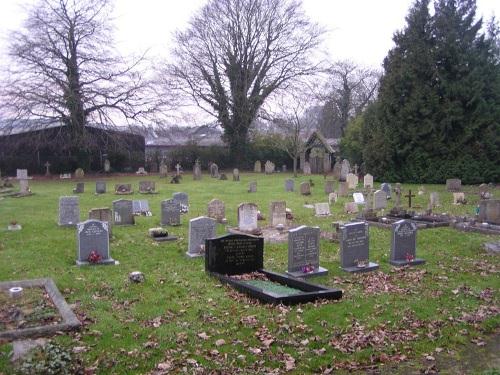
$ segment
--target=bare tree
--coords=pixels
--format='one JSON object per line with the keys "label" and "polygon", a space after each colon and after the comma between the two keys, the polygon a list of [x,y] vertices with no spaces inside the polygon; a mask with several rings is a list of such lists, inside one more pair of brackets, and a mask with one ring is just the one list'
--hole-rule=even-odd
{"label": "bare tree", "polygon": [[[350,61],[342,61],[334,63],[327,71],[327,83],[323,97],[325,102],[321,127],[323,134],[328,137],[343,136],[348,123],[351,120],[365,109],[367,105],[375,99],[379,85],[380,73],[373,69],[362,67]],[[339,129],[336,134],[335,129]]]}
{"label": "bare tree", "polygon": [[316,73],[318,66],[312,62],[314,52],[320,43],[323,32],[321,28],[308,20],[301,8],[301,2],[296,0],[211,0],[193,17],[187,30],[177,33],[175,37],[177,45],[172,54],[176,61],[168,66],[167,73],[175,82],[172,86],[194,99],[199,107],[216,117],[224,131],[224,139],[229,146],[232,159],[237,163],[244,159],[249,127],[266,99],[277,90],[285,87],[294,79]]}
{"label": "bare tree", "polygon": [[139,66],[143,61],[142,57],[128,63],[116,54],[113,48],[112,29],[109,23],[110,0],[38,0],[28,11],[22,30],[11,32],[9,55],[12,60],[0,92],[4,115],[12,120],[11,127],[31,124],[38,129],[57,122],[70,129],[71,145],[64,145],[70,150],[86,150],[93,141],[95,134],[87,131],[87,125],[100,125],[108,128],[123,124],[130,120],[135,122],[139,117],[152,110],[154,104],[144,92],[149,86],[139,72]]}

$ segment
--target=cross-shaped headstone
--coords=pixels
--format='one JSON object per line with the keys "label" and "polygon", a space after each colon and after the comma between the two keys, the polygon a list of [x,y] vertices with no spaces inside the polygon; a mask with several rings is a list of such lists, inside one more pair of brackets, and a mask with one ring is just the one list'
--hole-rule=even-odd
{"label": "cross-shaped headstone", "polygon": [[178,162],[175,167],[177,172],[177,175],[180,175],[180,172],[181,166]]}
{"label": "cross-shaped headstone", "polygon": [[403,197],[409,198],[408,199],[408,206],[409,208],[413,207],[411,205],[411,201],[412,197],[416,197],[415,196],[414,194],[411,194],[411,190],[409,190],[408,194]]}
{"label": "cross-shaped headstone", "polygon": [[47,161],[44,165],[46,168],[46,173],[45,173],[47,176],[50,175],[49,167],[52,165]]}

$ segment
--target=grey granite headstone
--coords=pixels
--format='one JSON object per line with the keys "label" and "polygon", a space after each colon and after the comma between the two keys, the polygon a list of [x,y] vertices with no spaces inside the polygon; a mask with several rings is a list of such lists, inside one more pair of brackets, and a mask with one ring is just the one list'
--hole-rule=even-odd
{"label": "grey granite headstone", "polygon": [[342,225],[340,228],[340,259],[342,270],[349,272],[365,272],[374,270],[379,268],[378,264],[369,261],[369,225],[365,222],[358,222]]}
{"label": "grey granite headstone", "polygon": [[326,180],[325,183],[324,190],[326,194],[329,194],[333,192],[334,190],[334,181],[330,180]]}
{"label": "grey granite headstone", "polygon": [[59,226],[75,226],[80,220],[79,197],[73,196],[63,196],[59,198]]}
{"label": "grey granite headstone", "polygon": [[[93,264],[114,264],[117,262],[110,257],[109,248],[109,241],[108,222],[96,220],[86,220],[88,221],[81,222],[77,224],[77,257],[76,264],[79,266]],[[100,257],[99,263],[93,263],[89,262],[89,257],[92,251],[95,251]]]}
{"label": "grey granite headstone", "polygon": [[161,201],[161,225],[166,225],[175,226],[180,225],[180,202],[171,199]]}
{"label": "grey granite headstone", "polygon": [[106,193],[106,182],[102,181],[96,181],[96,191],[95,189],[96,194],[102,194]]}
{"label": "grey granite headstone", "polygon": [[234,168],[233,171],[233,181],[239,181],[240,179],[239,170],[238,168]]}
{"label": "grey granite headstone", "polygon": [[385,209],[387,206],[387,194],[385,191],[381,190],[377,190],[373,195],[373,209],[376,210]]}
{"label": "grey granite headstone", "polygon": [[491,224],[500,225],[500,200],[496,199],[489,199],[487,200],[480,200],[479,205],[479,212],[478,219],[483,222],[487,222]]}
{"label": "grey granite headstone", "polygon": [[446,182],[446,189],[453,192],[454,191],[456,192],[461,191],[461,180],[459,179],[447,179]]}
{"label": "grey granite headstone", "polygon": [[133,213],[135,215],[139,215],[152,216],[150,209],[148,200],[134,200],[132,201]]}
{"label": "grey granite headstone", "polygon": [[285,191],[288,192],[293,192],[294,190],[294,180],[290,179],[287,179],[285,182]]}
{"label": "grey granite headstone", "polygon": [[258,229],[258,223],[257,216],[258,208],[256,204],[252,203],[241,203],[238,207],[238,230],[246,232],[252,232]]}
{"label": "grey granite headstone", "polygon": [[115,225],[131,225],[135,224],[135,219],[133,213],[133,204],[132,200],[127,200],[122,199],[113,201],[113,216]]}
{"label": "grey granite headstone", "polygon": [[216,223],[213,219],[206,217],[197,217],[189,221],[188,251],[186,255],[191,258],[195,257],[204,256],[205,252],[205,240],[208,239],[214,238],[216,234]]}
{"label": "grey granite headstone", "polygon": [[308,182],[302,182],[300,185],[300,193],[303,195],[309,195],[311,194],[311,190],[310,183]]}
{"label": "grey granite headstone", "polygon": [[387,199],[391,199],[391,192],[392,188],[390,184],[388,183],[382,183],[381,186],[380,190],[384,191],[386,193]]}
{"label": "grey granite headstone", "polygon": [[172,198],[175,202],[177,202],[182,205],[187,206],[189,205],[188,194],[183,192],[175,192],[177,193],[173,193]]}
{"label": "grey granite headstone", "polygon": [[27,194],[26,195],[30,194],[29,181],[28,179],[20,179],[19,181],[20,191],[19,189],[19,194],[23,195]]}
{"label": "grey granite headstone", "polygon": [[215,220],[219,223],[222,223],[225,218],[225,206],[224,202],[218,199],[213,199],[208,203],[207,208],[207,216]]}
{"label": "grey granite headstone", "polygon": [[249,191],[249,193],[253,193],[257,192],[257,182],[255,181],[253,181],[249,183],[248,193]]}
{"label": "grey granite headstone", "polygon": [[139,184],[139,193],[146,194],[152,194],[156,193],[155,188],[155,182],[153,181],[140,181]]}
{"label": "grey granite headstone", "polygon": [[75,185],[77,186],[73,189],[73,193],[77,193],[79,194],[84,193],[84,184],[83,182],[79,182]]}
{"label": "grey granite headstone", "polygon": [[392,224],[391,245],[390,264],[397,266],[412,265],[416,265],[426,263],[423,259],[416,258],[416,243],[417,227],[416,223],[408,220],[401,220]]}
{"label": "grey granite headstone", "polygon": [[301,226],[288,231],[288,274],[294,277],[306,277],[326,275],[329,271],[319,265],[319,255],[320,231],[319,227],[313,227]]}
{"label": "grey granite headstone", "polygon": [[271,226],[275,227],[280,224],[284,226],[286,226],[286,202],[284,201],[274,201],[270,203],[270,212],[269,217]]}

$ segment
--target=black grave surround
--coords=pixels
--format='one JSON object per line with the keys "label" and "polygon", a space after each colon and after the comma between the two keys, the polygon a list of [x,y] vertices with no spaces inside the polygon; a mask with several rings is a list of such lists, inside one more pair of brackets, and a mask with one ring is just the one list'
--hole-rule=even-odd
{"label": "black grave surround", "polygon": [[[341,299],[342,291],[338,289],[332,289],[324,286],[312,284],[292,277],[263,269],[263,256],[264,238],[240,234],[229,234],[221,237],[205,240],[205,269],[209,274],[239,291],[266,303],[289,305],[314,301],[318,299]],[[253,272],[259,272],[266,276],[269,281],[278,283],[291,288],[297,289],[300,293],[287,295],[274,293],[249,284],[246,280],[236,280],[230,276]]]}

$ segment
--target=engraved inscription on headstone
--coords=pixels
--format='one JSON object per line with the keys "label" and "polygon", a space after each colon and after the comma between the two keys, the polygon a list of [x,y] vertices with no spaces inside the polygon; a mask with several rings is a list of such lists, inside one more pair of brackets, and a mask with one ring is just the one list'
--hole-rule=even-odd
{"label": "engraved inscription on headstone", "polygon": [[365,272],[374,270],[379,268],[379,265],[375,263],[369,262],[369,227],[367,222],[357,222],[343,225],[340,228],[340,260],[342,269],[348,272]]}
{"label": "engraved inscription on headstone", "polygon": [[59,226],[74,226],[80,221],[79,198],[75,196],[64,196],[59,198]]}
{"label": "engraved inscription on headstone", "polygon": [[161,201],[161,225],[168,225],[173,226],[180,225],[180,202],[171,199]]}
{"label": "engraved inscription on headstone", "polygon": [[216,234],[216,223],[213,219],[206,217],[197,217],[189,221],[189,226],[188,249],[186,255],[191,258],[205,255],[205,240],[207,239],[214,238]]}
{"label": "engraved inscription on headstone", "polygon": [[406,220],[401,220],[392,224],[391,249],[390,260],[390,264],[397,266],[412,265],[416,265],[426,263],[423,259],[416,258],[416,244],[417,226],[414,222]]}
{"label": "engraved inscription on headstone", "polygon": [[286,226],[286,202],[284,201],[275,201],[270,203],[270,215],[269,213],[270,221],[270,225],[274,227],[275,227],[280,224],[284,226]]}
{"label": "engraved inscription on headstone", "polygon": [[364,188],[373,188],[373,176],[370,174],[366,174],[364,177]]}
{"label": "engraved inscription on headstone", "polygon": [[133,204],[132,200],[127,200],[122,199],[113,201],[113,217],[115,225],[131,225],[135,224],[135,219],[133,213]]}
{"label": "engraved inscription on headstone", "polygon": [[252,232],[258,229],[257,217],[257,213],[258,209],[257,205],[252,203],[241,203],[238,207],[238,229],[241,231]]}
{"label": "engraved inscription on headstone", "polygon": [[103,221],[108,223],[109,234],[111,237],[112,231],[112,223],[113,221],[112,216],[112,212],[110,208],[104,207],[106,208],[94,208],[88,211],[88,219],[92,220],[96,220]]}
{"label": "engraved inscription on headstone", "polygon": [[218,199],[213,199],[208,203],[207,210],[207,216],[214,219],[215,220],[219,223],[222,223],[225,218],[225,206],[224,202]]}
{"label": "engraved inscription on headstone", "polygon": [[102,181],[96,181],[96,191],[95,189],[96,194],[101,194],[106,193],[106,182]]}
{"label": "engraved inscription on headstone", "polygon": [[82,265],[97,264],[114,264],[117,262],[109,256],[109,241],[108,222],[91,219],[77,224],[77,257],[76,264],[80,266]]}
{"label": "engraved inscription on headstone", "polygon": [[328,270],[319,266],[319,241],[320,231],[319,227],[314,227],[300,226],[300,227],[289,230],[288,245],[288,274],[295,277],[306,277],[324,275],[328,274]]}

